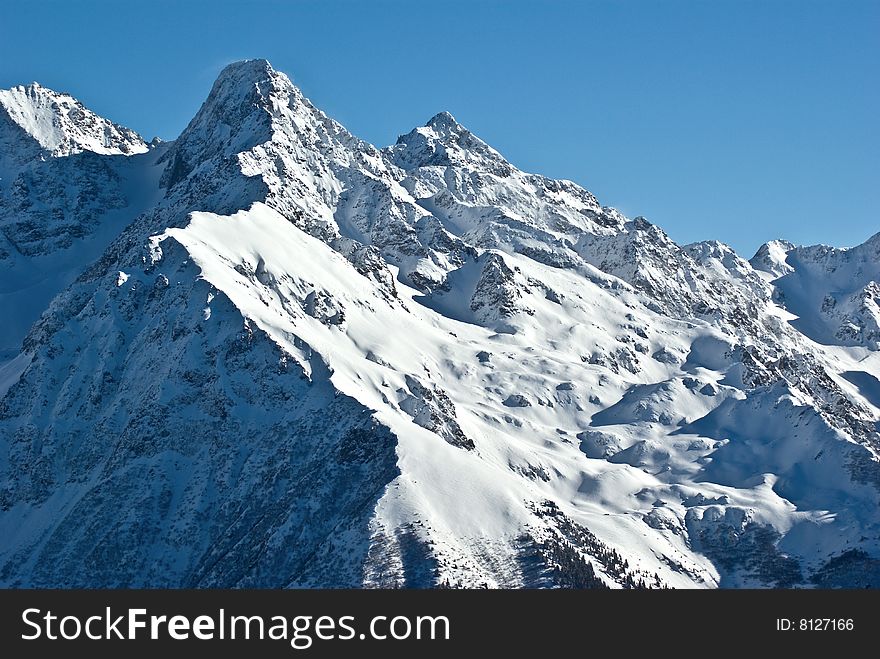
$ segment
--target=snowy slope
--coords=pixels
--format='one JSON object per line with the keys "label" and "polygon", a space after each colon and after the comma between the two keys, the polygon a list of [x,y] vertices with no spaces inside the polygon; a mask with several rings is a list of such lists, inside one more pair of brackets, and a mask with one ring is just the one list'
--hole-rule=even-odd
{"label": "snowy slope", "polygon": [[162,169],[154,163],[161,152],[160,148],[142,155],[132,156],[101,157],[86,153],[34,162],[17,172],[11,187],[0,199],[0,306],[15,310],[15,314],[0,326],[0,360],[18,353],[24,336],[53,298],[73,282],[88,264],[97,259],[133,218],[161,198],[158,182]]}
{"label": "snowy slope", "polygon": [[35,84],[0,91],[0,272],[0,305],[16,312],[0,326],[0,364],[18,354],[23,337],[55,295],[67,288],[89,263],[98,257],[134,216],[157,201],[159,168],[153,167],[163,148],[150,149],[135,132],[95,115],[72,97]]}
{"label": "snowy slope", "polygon": [[880,349],[880,232],[861,245],[846,249],[839,249],[826,246],[798,247],[776,241],[763,246],[752,260],[755,268],[766,273],[772,281],[779,304],[798,317],[794,324],[801,332],[822,343],[849,346],[864,346],[874,350]]}
{"label": "snowy slope", "polygon": [[[0,520],[0,584],[16,586],[262,586],[719,587],[880,585],[880,435],[880,351],[869,341],[816,342],[824,315],[780,293],[793,273],[848,297],[876,282],[876,245],[821,256],[777,242],[748,262],[717,241],[680,247],[643,218],[628,219],[575,184],[522,172],[444,112],[381,151],[358,139],[313,106],[287,78],[260,59],[227,66],[182,136],[166,148],[123,160],[133,171],[123,188],[143,191],[137,201],[112,212],[118,229],[101,256],[52,301],[24,340],[22,353],[0,371]],[[832,281],[804,264],[844,272]],[[18,250],[24,263],[40,258]]]}

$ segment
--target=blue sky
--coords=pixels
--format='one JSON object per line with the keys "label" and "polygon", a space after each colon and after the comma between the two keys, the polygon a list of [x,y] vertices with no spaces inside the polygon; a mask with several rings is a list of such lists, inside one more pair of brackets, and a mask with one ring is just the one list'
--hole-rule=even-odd
{"label": "blue sky", "polygon": [[526,2],[506,1],[318,1],[94,2],[6,2],[0,14],[0,88],[32,81],[74,94],[97,112],[147,135],[173,139],[197,110],[221,66],[235,59],[264,56],[293,79],[313,101],[359,136],[382,147],[444,108],[524,170],[575,180],[629,216],[644,215],[681,243],[717,237],[749,257],[762,242],[779,236],[800,243],[857,244],[880,229],[880,1],[817,2],[812,0]]}

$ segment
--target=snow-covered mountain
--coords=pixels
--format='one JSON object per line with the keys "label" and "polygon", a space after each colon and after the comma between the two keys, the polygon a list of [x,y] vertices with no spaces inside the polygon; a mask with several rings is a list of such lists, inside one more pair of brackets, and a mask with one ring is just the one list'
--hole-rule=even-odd
{"label": "snow-covered mountain", "polygon": [[0,327],[0,361],[18,354],[25,334],[51,300],[75,279],[86,264],[98,258],[110,242],[139,213],[161,197],[153,191],[159,169],[150,167],[162,149],[151,149],[135,132],[97,116],[68,94],[58,93],[36,84],[0,91],[0,305],[11,310]]}
{"label": "snow-covered mountain", "polygon": [[769,243],[749,262],[718,241],[680,246],[644,218],[628,219],[574,183],[522,172],[444,111],[381,151],[357,138],[319,110],[264,60],[250,60],[224,68],[200,111],[175,142],[149,146],[133,133],[92,114],[72,98],[35,86],[1,92],[0,299],[14,321],[4,329],[0,373],[0,582],[5,586],[683,587],[880,586],[880,341],[878,334],[880,235],[849,250]]}
{"label": "snow-covered mountain", "polygon": [[794,325],[805,334],[818,342],[846,346],[864,346],[876,352],[880,347],[880,232],[863,244],[853,248],[841,249],[826,246],[800,247],[778,241],[763,246],[752,260],[752,266],[766,277],[773,279],[777,303],[799,316]]}
{"label": "snow-covered mountain", "polygon": [[36,157],[61,157],[86,151],[104,155],[130,155],[147,152],[148,146],[137,133],[96,115],[69,94],[59,93],[43,87],[36,82],[26,86],[19,86],[0,91],[0,161],[5,164],[25,162]]}

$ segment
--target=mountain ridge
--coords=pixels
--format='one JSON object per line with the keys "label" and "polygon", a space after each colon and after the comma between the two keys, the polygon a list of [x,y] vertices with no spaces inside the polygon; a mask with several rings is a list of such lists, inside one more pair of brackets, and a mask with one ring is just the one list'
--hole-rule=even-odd
{"label": "mountain ridge", "polygon": [[131,130],[99,117],[69,94],[53,91],[35,82],[0,91],[0,115],[5,123],[14,125],[43,152],[52,157],[64,156],[85,151],[108,155],[145,153],[149,147],[138,134]]}

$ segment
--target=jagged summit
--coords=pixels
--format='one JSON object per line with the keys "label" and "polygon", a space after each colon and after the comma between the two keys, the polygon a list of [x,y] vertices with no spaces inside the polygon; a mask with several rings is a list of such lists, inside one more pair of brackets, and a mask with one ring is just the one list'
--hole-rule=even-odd
{"label": "jagged summit", "polygon": [[441,111],[432,117],[424,126],[430,128],[441,134],[447,134],[451,132],[461,132],[466,130],[454,117],[449,111]]}
{"label": "jagged summit", "polygon": [[[6,146],[6,151],[13,151],[12,140],[31,142],[31,152],[34,148],[49,156],[58,157],[88,151],[104,155],[130,155],[150,150],[143,138],[134,131],[98,116],[69,94],[56,92],[35,82],[31,84],[0,91],[0,139]],[[20,151],[25,146],[19,146],[16,150]]]}
{"label": "jagged summit", "polygon": [[[192,139],[219,139],[222,133],[239,132],[248,127],[244,123],[256,117],[263,118],[263,127],[268,126],[268,115],[271,110],[273,95],[301,95],[287,76],[274,70],[268,61],[263,59],[236,61],[224,67],[218,75],[206,100],[176,142],[183,144]],[[242,146],[230,142],[228,148],[241,150]]]}
{"label": "jagged summit", "polygon": [[846,248],[837,248],[825,245],[796,246],[787,241],[770,241],[760,248],[750,262],[752,266],[774,282],[777,300],[788,310],[799,317],[793,322],[803,333],[822,343],[866,347],[874,351],[880,347],[880,232],[859,245]]}
{"label": "jagged summit", "polygon": [[270,76],[276,72],[269,61],[263,58],[249,58],[231,62],[225,66],[223,68],[218,76],[218,80],[230,77],[252,77],[255,81]]}
{"label": "jagged summit", "polygon": [[511,171],[511,167],[504,157],[460,123],[448,111],[442,111],[430,119],[424,126],[418,127],[406,134],[399,137],[395,145],[388,149],[397,165],[408,171],[419,167],[457,165],[466,163],[481,164],[484,168],[494,171]]}
{"label": "jagged summit", "polygon": [[[730,264],[735,263],[740,267],[749,269],[749,265],[736,252],[731,246],[723,242],[716,240],[706,240],[685,245],[681,248],[699,261],[704,262],[709,259],[713,259]],[[644,218],[640,218],[644,221],[647,222]]]}
{"label": "jagged summit", "polygon": [[795,246],[790,242],[783,240],[772,240],[761,246],[750,260],[751,265],[756,269],[778,278],[792,271],[792,267],[786,263],[787,255]]}
{"label": "jagged summit", "polygon": [[248,59],[234,62],[225,66],[217,76],[205,105],[225,105],[233,107],[240,103],[251,103],[255,106],[268,109],[272,102],[273,96],[282,95],[292,95],[302,99],[302,94],[287,75],[274,69],[267,59]]}
{"label": "jagged summit", "polygon": [[164,158],[168,165],[163,176],[163,185],[170,188],[185,178],[198,166],[217,158],[228,159],[270,141],[274,134],[273,117],[282,106],[300,103],[302,95],[287,76],[274,70],[266,59],[253,59],[234,62],[222,68],[205,101]]}

